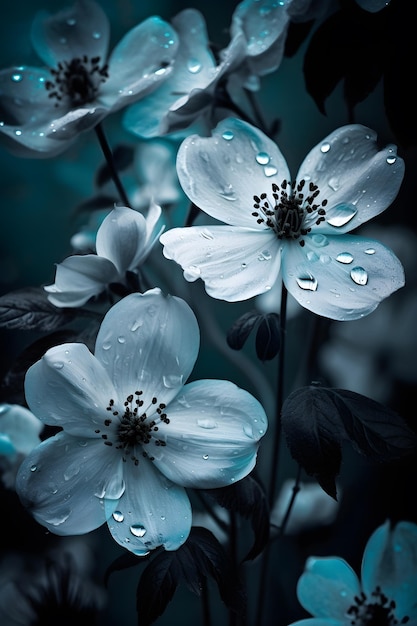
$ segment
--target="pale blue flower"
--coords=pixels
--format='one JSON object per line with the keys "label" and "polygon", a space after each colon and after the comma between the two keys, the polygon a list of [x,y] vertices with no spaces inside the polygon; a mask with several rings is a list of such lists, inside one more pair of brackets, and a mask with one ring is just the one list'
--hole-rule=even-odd
{"label": "pale blue flower", "polygon": [[221,81],[240,64],[244,54],[245,43],[242,35],[236,36],[227,48],[221,51],[221,61],[217,62],[210,48],[204,16],[197,10],[190,8],[182,11],[172,19],[172,23],[179,38],[179,45],[171,74],[162,86],[157,91],[129,107],[124,114],[124,124],[127,130],[141,137],[147,138],[177,133],[197,122],[203,131],[212,128],[211,119],[216,91]]}
{"label": "pale blue flower", "polygon": [[340,320],[356,319],[372,312],[381,301],[404,284],[404,269],[392,251],[373,239],[346,234],[386,209],[396,196],[403,178],[404,165],[393,144],[378,150],[375,132],[357,123],[338,128],[311,150],[304,160],[293,184],[287,163],[277,145],[257,128],[237,119],[226,119],[219,124],[210,137],[189,136],[181,145],[176,159],[179,180],[189,199],[210,216],[226,224],[170,229],[160,237],[165,256],[181,265],[186,279],[192,281],[202,278],[209,296],[228,301],[242,301],[267,291],[274,285],[280,273],[286,289],[303,307],[325,317]]}
{"label": "pale blue flower", "polygon": [[365,626],[370,625],[387,626],[397,624],[417,625],[417,524],[401,520],[393,527],[387,522],[379,527],[371,536],[365,548],[362,563],[360,582],[354,570],[343,559],[335,557],[310,557],[307,561],[305,570],[298,582],[297,589],[298,598],[303,607],[315,617],[296,621],[291,626]]}
{"label": "pale blue flower", "polygon": [[115,207],[104,219],[97,232],[96,243],[96,254],[74,255],[69,256],[61,263],[57,265],[56,271],[55,282],[44,287],[50,302],[59,307],[80,307],[93,297],[103,292],[110,283],[117,283],[126,284],[126,271],[136,271],[148,256],[159,237],[164,227],[160,222],[161,207],[151,202],[146,219],[141,213],[127,207]]}
{"label": "pale blue flower", "polygon": [[150,17],[129,31],[116,46],[109,57],[110,24],[107,17],[99,5],[92,0],[78,0],[75,4],[52,15],[46,12],[39,12],[32,25],[31,36],[32,45],[46,67],[17,67],[5,69],[0,72],[0,99],[2,114],[0,133],[6,141],[9,148],[19,155],[26,157],[51,157],[67,149],[79,133],[91,129],[107,115],[138,99],[157,87],[169,75],[171,63],[177,47],[177,37],[171,26],[155,15]]}
{"label": "pale blue flower", "polygon": [[20,467],[17,479],[17,492],[37,521],[58,535],[83,534],[99,527],[107,520],[111,535],[121,545],[139,556],[160,545],[169,550],[177,549],[187,538],[191,527],[191,506],[185,488],[214,488],[229,485],[245,477],[254,468],[259,442],[267,427],[266,415],[260,403],[249,393],[224,380],[198,380],[184,385],[191,373],[199,351],[199,330],[196,318],[186,302],[176,297],[164,296],[158,288],[142,294],[134,293],[124,298],[110,309],[103,321],[97,337],[94,356],[82,343],[71,343],[53,347],[27,371],[25,391],[28,404],[43,423],[64,429],[33,450]]}

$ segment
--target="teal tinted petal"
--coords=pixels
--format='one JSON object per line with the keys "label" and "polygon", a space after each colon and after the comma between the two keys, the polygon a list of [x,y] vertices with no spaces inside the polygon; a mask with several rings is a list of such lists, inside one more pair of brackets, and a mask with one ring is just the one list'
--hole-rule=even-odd
{"label": "teal tinted petal", "polygon": [[122,470],[123,462],[120,454],[106,446],[101,439],[85,440],[61,432],[44,441],[29,454],[19,468],[16,481],[16,490],[23,504],[38,522],[55,534],[62,535],[74,535],[86,533],[102,525],[106,520],[103,501],[104,495],[111,496],[113,509],[124,489]]}
{"label": "teal tinted petal", "polygon": [[164,247],[163,252],[166,257],[179,263],[184,271],[184,276],[189,282],[201,278],[204,282],[207,293],[213,297],[228,301],[241,301],[264,292],[271,288],[279,274],[281,258],[280,251],[281,243],[270,230],[252,230],[230,226],[211,225],[206,227],[197,227],[177,228],[169,230],[159,238]]}
{"label": "teal tinted petal", "polygon": [[379,150],[376,133],[367,127],[357,124],[352,124],[337,129],[325,138],[311,150],[302,163],[297,175],[297,181],[304,179],[318,186],[320,194],[317,198],[318,203],[327,200],[325,220],[317,226],[312,225],[312,230],[326,234],[341,234],[350,231],[384,211],[396,197],[404,176],[404,162],[397,154],[396,146],[391,145]]}
{"label": "teal tinted petal", "polygon": [[315,617],[322,618],[328,618],[332,620],[340,620],[341,624],[345,624],[345,613],[354,602],[354,597],[360,594],[361,588],[356,574],[343,559],[329,557],[325,558],[311,557],[307,560],[305,570],[298,582],[297,589],[297,596],[302,606]]}
{"label": "teal tinted petal", "polygon": [[80,58],[86,55],[90,57],[100,57],[102,63],[106,60],[109,41],[109,21],[101,7],[92,0],[77,0],[73,5],[53,14],[43,10],[37,14],[32,24],[31,37],[32,44],[38,55],[47,66],[52,67],[57,66],[59,62]]}
{"label": "teal tinted petal", "polygon": [[219,380],[200,380],[186,385],[165,410],[170,423],[161,422],[158,426],[157,438],[164,440],[167,445],[157,447],[152,450],[155,465],[172,481],[185,487],[204,488],[214,488],[231,484],[247,475],[254,468],[259,441],[267,429],[267,418],[261,404],[252,396],[229,381]]}
{"label": "teal tinted petal", "polygon": [[343,621],[324,618],[309,618],[301,620],[292,623],[288,626],[344,626],[345,622]]}
{"label": "teal tinted petal", "polygon": [[[10,452],[10,446],[12,446],[14,452],[18,452],[24,454],[28,454],[34,447],[40,443],[39,435],[43,429],[44,425],[33,413],[26,408],[16,404],[0,404],[0,433],[3,438],[3,443]],[[0,445],[0,454],[5,454],[4,450]]]}
{"label": "teal tinted petal", "polygon": [[97,255],[104,257],[110,260],[118,270],[120,276],[124,277],[125,272],[129,269],[133,269],[133,262],[139,250],[144,247],[146,236],[146,221],[143,215],[133,209],[124,207],[116,207],[104,219],[98,230],[96,240],[96,247]]}
{"label": "teal tinted petal", "polygon": [[306,244],[302,247],[298,242],[285,242],[282,257],[282,276],[287,289],[302,306],[322,316],[337,320],[350,320],[357,319],[372,312],[383,299],[404,285],[404,270],[399,260],[390,249],[374,240],[352,235],[328,236],[321,234],[313,234],[304,238]]}
{"label": "teal tinted petal", "polygon": [[263,193],[272,194],[272,183],[280,184],[283,179],[288,179],[289,171],[285,159],[274,142],[258,129],[238,119],[229,118],[220,122],[210,137],[189,136],[180,146],[177,158],[177,169],[180,183],[190,200],[210,216],[229,224],[260,230],[266,229],[264,224],[259,225],[254,215],[254,195],[259,196]]}
{"label": "teal tinted petal", "polygon": [[398,522],[393,528],[388,521],[372,534],[365,548],[362,565],[362,583],[365,593],[370,594],[379,586],[388,598],[395,601],[396,605],[395,613],[398,620],[406,616],[417,621],[417,524],[405,521]]}
{"label": "teal tinted petal", "polygon": [[135,465],[129,458],[124,465],[124,469],[126,484],[126,489],[115,509],[111,501],[105,504],[109,507],[108,525],[113,538],[123,547],[138,555],[143,555],[162,545],[167,550],[175,550],[186,540],[190,531],[192,518],[190,501],[184,489],[172,483],[159,472],[149,460],[140,456],[139,464]]}
{"label": "teal tinted petal", "polygon": [[67,432],[87,438],[96,438],[101,436],[95,432],[97,427],[101,427],[108,416],[106,409],[111,398],[117,399],[113,385],[106,371],[83,343],[68,343],[49,349],[43,357],[28,369],[25,380],[25,392],[27,403],[35,415],[45,423],[54,426],[64,427]]}
{"label": "teal tinted petal", "polygon": [[121,400],[138,390],[143,392],[143,410],[153,409],[152,398],[156,397],[159,402],[167,403],[179,392],[192,370],[199,350],[199,329],[195,316],[185,301],[175,297],[163,295],[159,289],[153,289],[143,294],[135,293],[124,298],[110,309],[103,321],[96,340],[95,355],[104,366],[115,386]]}

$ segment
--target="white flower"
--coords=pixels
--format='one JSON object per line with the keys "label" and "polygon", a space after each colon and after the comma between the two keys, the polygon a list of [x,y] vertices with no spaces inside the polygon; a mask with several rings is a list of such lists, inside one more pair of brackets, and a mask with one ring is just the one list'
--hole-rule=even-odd
{"label": "white flower", "polygon": [[146,218],[138,212],[127,207],[117,207],[110,212],[103,221],[97,232],[96,243],[96,254],[76,255],[69,256],[61,263],[57,265],[55,283],[43,287],[48,293],[48,300],[57,307],[75,307],[84,305],[91,297],[99,295],[111,283],[118,282],[125,283],[126,272],[136,270],[145,260],[156,242],[164,227],[160,225],[161,208],[152,202]]}
{"label": "white flower", "polygon": [[25,383],[26,401],[38,417],[47,424],[64,428],[57,435],[46,440],[29,454],[19,469],[16,489],[23,503],[40,523],[56,534],[66,535],[87,533],[107,521],[112,536],[122,546],[141,556],[159,545],[170,551],[176,549],[187,539],[191,525],[191,506],[185,488],[214,488],[228,485],[245,477],[254,468],[259,442],[267,427],[266,415],[260,403],[247,392],[224,380],[201,380],[184,384],[192,370],[199,350],[199,330],[195,316],[187,304],[177,297],[164,297],[158,288],[142,294],[136,293],[127,296],[109,310],[98,333],[94,355],[81,343],[66,344],[52,348],[28,370]]}
{"label": "white flower", "polygon": [[375,240],[346,234],[386,209],[396,196],[404,175],[404,163],[393,144],[378,150],[375,132],[361,125],[353,124],[337,129],[311,150],[300,167],[293,183],[286,161],[276,144],[258,129],[238,119],[222,120],[210,137],[189,136],[181,145],[176,159],[179,180],[187,196],[207,214],[226,224],[170,229],[160,237],[165,256],[181,264],[186,280],[202,279],[210,296],[228,301],[242,301],[267,291],[272,287],[280,274],[289,293],[304,307],[324,317],[341,320],[360,318],[374,310],[380,301],[405,284],[403,267],[392,251]]}
{"label": "white flower", "polygon": [[307,561],[305,570],[298,582],[297,591],[298,598],[303,607],[315,617],[294,622],[291,626],[351,626],[407,624],[409,626],[417,626],[417,604],[416,600],[417,578],[417,524],[405,521],[401,521],[392,528],[388,522],[378,528],[371,536],[366,546],[362,560],[361,581],[344,559],[333,557],[310,557]]}
{"label": "white flower", "polygon": [[107,115],[138,99],[155,88],[169,75],[171,62],[177,47],[177,37],[171,26],[156,16],[150,17],[129,31],[116,46],[109,57],[110,25],[107,17],[99,5],[92,0],[78,0],[75,4],[52,15],[46,12],[39,12],[32,25],[31,36],[33,47],[46,67],[18,67],[5,69],[0,72],[0,100],[3,117],[0,132],[11,150],[23,157],[50,157],[65,151],[80,132],[91,129]]}

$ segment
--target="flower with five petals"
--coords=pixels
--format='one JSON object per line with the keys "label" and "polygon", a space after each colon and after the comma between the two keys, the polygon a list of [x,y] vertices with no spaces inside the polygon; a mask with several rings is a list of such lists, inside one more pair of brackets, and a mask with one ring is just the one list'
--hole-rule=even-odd
{"label": "flower with five petals", "polygon": [[404,268],[392,251],[375,240],[347,233],[385,210],[396,196],[403,178],[404,164],[393,144],[378,150],[375,132],[359,124],[344,126],[334,131],[309,152],[300,167],[295,180],[291,181],[288,165],[277,145],[258,129],[241,120],[232,118],[221,121],[210,137],[189,136],[181,145],[177,157],[177,169],[181,185],[192,202],[213,218],[226,224],[169,229],[160,238],[166,257],[180,264],[188,281],[202,279],[210,296],[228,301],[242,301],[268,291],[274,284],[280,273],[285,287],[302,306],[322,316],[339,320],[357,319],[372,312],[382,300],[404,284]]}
{"label": "flower with five petals", "polygon": [[224,380],[199,380],[184,384],[192,371],[199,350],[199,330],[196,318],[186,302],[176,297],[163,295],[158,288],[142,294],[132,293],[114,305],[105,316],[97,336],[94,355],[82,343],[71,343],[50,348],[42,359],[29,368],[25,381],[26,400],[33,411],[45,424],[63,428],[58,434],[44,441],[27,456],[18,472],[16,490],[22,502],[40,523],[58,535],[84,534],[99,527],[107,520],[112,537],[121,545],[136,554],[142,555],[159,546],[175,551],[187,538],[191,527],[191,506],[185,488],[214,488],[228,485],[245,477],[254,468],[259,442],[267,427],[266,415],[261,405],[251,394]]}
{"label": "flower with five petals", "polygon": [[33,47],[46,67],[17,67],[0,70],[0,99],[2,114],[0,133],[10,150],[20,156],[37,158],[54,156],[66,150],[79,134],[96,126],[104,117],[149,93],[168,77],[178,43],[172,27],[157,16],[150,17],[129,31],[108,56],[110,33],[109,20],[99,5],[92,0],[77,0],[74,5],[51,15],[46,12],[39,12],[32,25],[31,38]]}

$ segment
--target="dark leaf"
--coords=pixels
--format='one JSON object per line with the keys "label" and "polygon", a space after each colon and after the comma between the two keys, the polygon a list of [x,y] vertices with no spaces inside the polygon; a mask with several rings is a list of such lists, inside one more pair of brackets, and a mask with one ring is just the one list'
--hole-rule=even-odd
{"label": "dark leaf", "polygon": [[[113,153],[113,158],[115,167],[118,172],[126,170],[133,162],[135,152],[133,146],[119,145],[114,148]],[[99,188],[112,179],[111,171],[107,163],[98,169],[95,179],[95,183]]]}
{"label": "dark leaf", "polygon": [[336,500],[337,493],[335,480],[340,471],[341,457],[341,447],[340,443],[343,438],[344,430],[339,413],[339,407],[333,398],[323,388],[313,386],[298,389],[290,394],[283,405],[281,416],[282,427],[291,455],[305,470],[310,475],[316,478],[323,490]]}
{"label": "dark leaf", "polygon": [[248,338],[252,330],[262,317],[264,316],[255,310],[253,310],[244,314],[236,320],[230,328],[227,334],[227,342],[230,348],[236,350],[240,350],[243,346]]}
{"label": "dark leaf", "polygon": [[269,509],[266,496],[262,486],[253,476],[249,475],[235,484],[222,488],[204,491],[220,505],[230,511],[237,513],[250,521],[255,537],[254,544],[243,560],[254,559],[260,554],[267,544],[269,539]]}
{"label": "dark leaf", "polygon": [[142,626],[147,626],[155,622],[158,617],[162,615],[180,583],[184,583],[195,595],[200,595],[208,577],[212,578],[217,584],[221,598],[229,609],[238,612],[242,611],[245,603],[240,583],[233,571],[228,557],[222,546],[210,531],[201,527],[193,527],[187,540],[178,550],[161,552],[147,565],[141,576],[137,590],[137,602],[138,624]]}
{"label": "dark leaf", "polygon": [[280,340],[280,318],[278,314],[274,313],[270,313],[264,315],[258,326],[256,334],[256,339],[255,343],[257,356],[262,362],[273,359],[279,352],[281,343]]}
{"label": "dark leaf", "polygon": [[345,428],[347,436],[355,449],[375,461],[388,462],[399,459],[416,449],[417,436],[408,426],[403,418],[392,410],[376,401],[357,393],[348,390],[338,389],[324,390],[332,397],[339,408],[339,412]]}
{"label": "dark leaf", "polygon": [[290,22],[285,42],[285,46],[284,55],[287,57],[291,57],[295,55],[301,46],[308,36],[314,23],[314,19],[306,22]]}
{"label": "dark leaf", "polygon": [[1,384],[0,391],[0,397],[2,402],[12,402],[20,404],[24,404],[24,379],[28,368],[41,358],[50,347],[77,340],[77,334],[71,330],[61,330],[50,334],[37,340],[28,346],[19,356],[5,375]]}
{"label": "dark leaf", "polygon": [[8,293],[0,298],[0,326],[9,329],[32,330],[37,330],[47,332],[53,331],[72,321],[76,315],[76,311],[67,308],[63,309],[53,306],[48,300],[45,291],[41,288],[32,287]]}
{"label": "dark leaf", "polygon": [[77,212],[92,212],[102,210],[109,210],[113,209],[115,204],[118,200],[118,198],[114,196],[108,195],[97,195],[81,203],[77,207]]}
{"label": "dark leaf", "polygon": [[130,552],[126,551],[112,562],[106,570],[104,577],[104,584],[107,586],[109,579],[111,574],[118,571],[122,571],[139,565],[149,559],[152,553],[149,553],[149,555],[143,556],[138,556]]}

